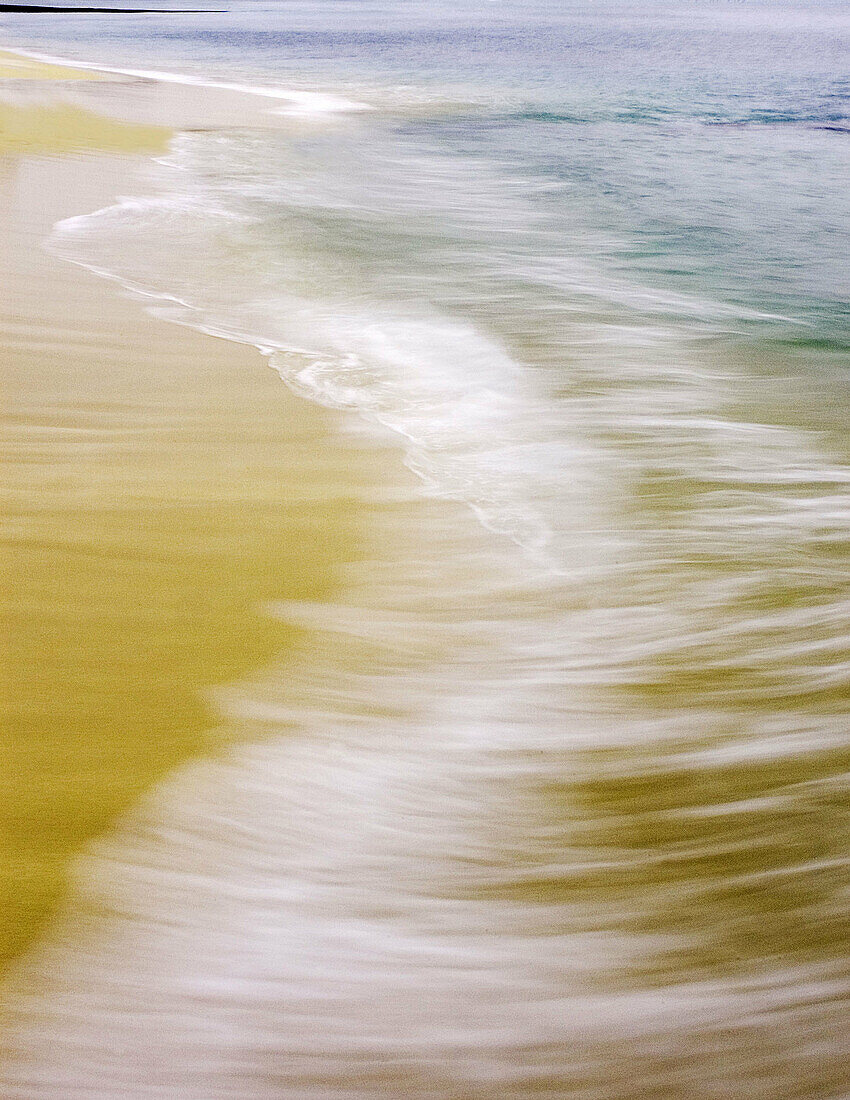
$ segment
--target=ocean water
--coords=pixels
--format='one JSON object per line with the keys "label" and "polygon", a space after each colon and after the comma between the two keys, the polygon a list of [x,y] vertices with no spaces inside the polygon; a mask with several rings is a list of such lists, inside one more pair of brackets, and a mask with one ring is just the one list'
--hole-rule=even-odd
{"label": "ocean water", "polygon": [[241,2],[217,15],[5,17],[8,44],[179,81],[256,89],[256,124],[182,131],[152,171],[149,189],[56,225],[49,248],[144,294],[163,317],[260,347],[284,382],[306,398],[346,412],[351,430],[392,444],[414,477],[376,491],[374,545],[339,603],[268,609],[314,632],[303,664],[220,693],[221,714],[257,735],[227,758],[176,776],[135,823],[91,855],[87,882],[112,914],[92,943],[59,946],[47,1003],[27,1011],[9,1097],[356,1097],[833,1100],[850,1094],[848,911],[850,712],[850,337],[850,11],[840,3],[479,3]]}

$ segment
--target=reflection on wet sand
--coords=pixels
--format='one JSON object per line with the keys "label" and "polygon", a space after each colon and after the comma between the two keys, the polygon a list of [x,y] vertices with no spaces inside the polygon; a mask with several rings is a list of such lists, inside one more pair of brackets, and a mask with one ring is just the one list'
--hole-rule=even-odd
{"label": "reflection on wet sand", "polygon": [[[5,962],[31,941],[63,888],[67,863],[84,841],[106,828],[155,781],[189,755],[210,749],[209,729],[217,720],[203,692],[260,665],[298,640],[302,633],[270,618],[262,607],[271,598],[315,598],[331,591],[341,562],[356,552],[356,455],[329,442],[323,414],[291,398],[256,352],[156,321],[110,286],[45,254],[40,244],[57,217],[103,204],[140,169],[138,152],[163,149],[167,132],[97,117],[65,104],[0,105],[2,184],[2,334],[7,498],[4,510],[5,695],[10,706],[4,740],[0,958]],[[59,160],[55,154],[73,149],[91,154],[81,159]]]}

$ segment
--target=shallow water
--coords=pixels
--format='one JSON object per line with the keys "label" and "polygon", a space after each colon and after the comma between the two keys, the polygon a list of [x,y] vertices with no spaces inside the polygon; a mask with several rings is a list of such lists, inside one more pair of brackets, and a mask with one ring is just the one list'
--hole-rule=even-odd
{"label": "shallow water", "polygon": [[832,4],[556,7],[314,4],[238,9],[204,23],[112,21],[107,43],[75,16],[64,33],[27,21],[26,45],[112,65],[300,92],[282,105],[257,96],[258,124],[180,133],[145,190],[55,227],[51,251],[157,298],[159,315],[261,347],[285,383],[309,399],[346,412],[352,429],[397,442],[419,485],[374,486],[370,548],[336,603],[276,605],[273,614],[311,630],[311,649],[296,670],[267,671],[218,696],[222,714],[250,744],[176,778],[86,864],[79,906],[26,975],[8,1096],[409,1097],[837,1097],[847,1091],[848,673],[850,659],[847,302],[850,20]]}

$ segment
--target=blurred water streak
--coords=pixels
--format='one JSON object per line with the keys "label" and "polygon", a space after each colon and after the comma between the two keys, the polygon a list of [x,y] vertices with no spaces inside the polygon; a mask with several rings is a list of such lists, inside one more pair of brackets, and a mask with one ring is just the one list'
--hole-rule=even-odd
{"label": "blurred water streak", "polygon": [[5,1095],[240,1097],[678,1097],[831,1098],[847,1093],[848,681],[850,658],[847,301],[850,22],[840,5],[601,5],[591,13],[574,6],[345,6],[317,3],[259,11],[247,3],[201,32],[178,19],[157,39],[119,22],[106,52],[80,25],[63,48],[110,63],[343,96],[373,109],[349,112],[302,99],[280,107],[273,130],[256,120],[179,134],[147,189],[56,226],[51,249],[155,299],[158,316],[258,346],[297,393],[348,415],[348,430],[400,450],[416,477],[360,488],[372,515],[365,560],[352,565],[338,601],[276,601],[268,611],[311,638],[303,660],[216,694],[223,722],[246,747],[177,776],[81,870],[81,898],[52,942],[24,972]]}

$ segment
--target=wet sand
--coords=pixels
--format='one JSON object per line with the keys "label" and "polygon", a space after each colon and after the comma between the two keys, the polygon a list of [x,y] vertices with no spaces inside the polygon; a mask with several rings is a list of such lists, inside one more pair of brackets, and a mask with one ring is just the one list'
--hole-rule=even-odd
{"label": "wet sand", "polygon": [[[80,107],[63,94],[75,72],[0,54],[0,108],[0,338],[5,412],[6,500],[4,508],[5,720],[0,861],[0,964],[5,965],[33,941],[63,895],[72,858],[173,767],[193,755],[216,749],[215,716],[207,692],[304,643],[305,634],[262,613],[267,600],[326,598],[338,583],[342,566],[358,553],[358,470],[376,459],[335,431],[335,418],[291,395],[256,350],[209,337],[152,316],[117,286],[50,255],[41,245],[56,220],[96,209],[143,184],[149,154],[166,148],[168,132],[156,126],[115,121],[127,99],[120,80],[101,82],[104,116]],[[32,102],[20,101],[18,78],[37,92]],[[49,76],[58,77],[63,95],[51,96]]]}
{"label": "wet sand", "polygon": [[71,80],[75,82],[81,80],[103,80],[104,75],[93,70],[87,70],[46,63],[12,51],[0,50],[0,79],[48,81]]}

